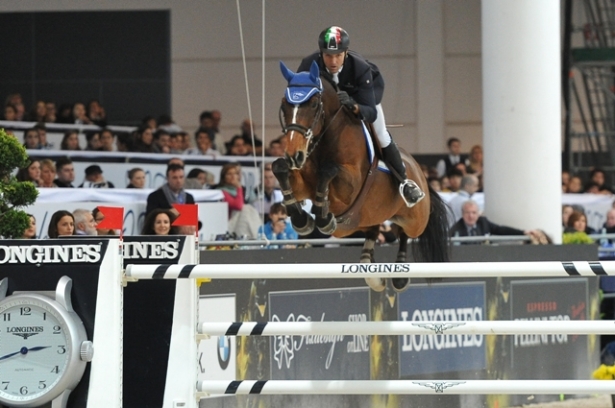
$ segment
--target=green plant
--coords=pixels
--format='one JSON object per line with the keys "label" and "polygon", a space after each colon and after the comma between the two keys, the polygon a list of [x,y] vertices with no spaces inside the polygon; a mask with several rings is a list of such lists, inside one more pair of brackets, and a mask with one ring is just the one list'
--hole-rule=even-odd
{"label": "green plant", "polygon": [[37,187],[31,182],[18,182],[13,174],[15,169],[26,167],[30,162],[25,149],[14,136],[8,135],[4,129],[0,128],[0,236],[7,238],[19,238],[29,226],[29,218],[25,212],[19,209],[20,208],[34,203],[38,195]]}
{"label": "green plant", "polygon": [[562,244],[593,244],[594,240],[588,236],[585,232],[578,232],[570,233],[568,232],[563,234],[563,239]]}

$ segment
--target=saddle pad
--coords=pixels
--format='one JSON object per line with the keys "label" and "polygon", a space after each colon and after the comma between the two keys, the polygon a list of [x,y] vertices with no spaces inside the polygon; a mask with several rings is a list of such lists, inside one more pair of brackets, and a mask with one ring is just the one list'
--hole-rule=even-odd
{"label": "saddle pad", "polygon": [[[372,139],[370,136],[368,129],[364,121],[361,121],[364,136],[366,143],[368,158],[370,166],[375,158],[375,150]],[[391,174],[389,170],[385,163],[381,159],[378,162],[378,170]]]}

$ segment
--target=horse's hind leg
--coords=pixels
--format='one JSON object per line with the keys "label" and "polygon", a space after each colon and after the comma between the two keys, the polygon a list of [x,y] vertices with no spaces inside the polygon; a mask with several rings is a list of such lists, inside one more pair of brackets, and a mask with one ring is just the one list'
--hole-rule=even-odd
{"label": "horse's hind leg", "polygon": [[[379,232],[379,226],[375,226],[366,231],[366,237],[362,251],[360,261],[362,263],[371,263],[375,262],[374,253],[374,248]],[[364,278],[369,287],[375,291],[380,292],[384,290],[386,286],[386,282],[384,279],[376,277],[377,278]]]}
{"label": "horse's hind leg", "polygon": [[[399,240],[399,247],[396,259],[396,263],[405,263],[407,258],[408,237],[400,227]],[[395,290],[399,292],[404,291],[408,286],[410,282],[410,278],[392,278],[392,285]]]}
{"label": "horse's hind leg", "polygon": [[314,220],[299,204],[293,194],[289,179],[289,175],[290,169],[287,162],[282,157],[272,163],[272,171],[278,180],[283,193],[284,200],[283,202],[286,207],[288,215],[291,217],[292,226],[299,235],[306,235],[310,233],[314,230]]}
{"label": "horse's hind leg", "polygon": [[316,218],[315,222],[318,229],[324,234],[331,235],[336,230],[337,226],[335,216],[329,212],[329,203],[328,199],[329,189],[329,184],[333,178],[337,175],[339,168],[333,163],[320,163],[318,173],[318,181],[315,200],[312,207],[312,212]]}

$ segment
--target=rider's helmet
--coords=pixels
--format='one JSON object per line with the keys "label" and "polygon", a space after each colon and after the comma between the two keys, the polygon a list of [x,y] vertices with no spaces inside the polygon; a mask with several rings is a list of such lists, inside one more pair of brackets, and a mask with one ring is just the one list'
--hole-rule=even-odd
{"label": "rider's helmet", "polygon": [[349,46],[349,37],[347,32],[343,29],[337,26],[331,26],[320,33],[318,41],[321,52],[329,54],[338,54],[347,51]]}

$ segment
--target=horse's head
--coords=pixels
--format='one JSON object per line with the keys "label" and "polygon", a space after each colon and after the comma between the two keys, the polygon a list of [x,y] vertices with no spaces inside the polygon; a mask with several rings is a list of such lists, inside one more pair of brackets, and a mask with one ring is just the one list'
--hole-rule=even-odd
{"label": "horse's head", "polygon": [[317,63],[313,62],[309,72],[303,72],[295,73],[289,69],[280,60],[280,66],[282,73],[288,84],[280,109],[280,122],[284,133],[288,140],[285,155],[287,161],[292,169],[301,169],[310,154],[318,142],[324,127],[324,113],[322,99],[323,85],[319,76],[320,72]]}

